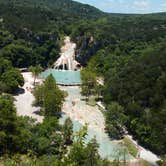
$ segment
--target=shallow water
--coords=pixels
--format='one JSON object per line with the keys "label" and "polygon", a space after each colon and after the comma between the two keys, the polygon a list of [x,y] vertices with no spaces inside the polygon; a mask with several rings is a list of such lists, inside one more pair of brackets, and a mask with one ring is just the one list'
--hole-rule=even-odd
{"label": "shallow water", "polygon": [[[124,159],[124,155],[123,152],[125,148],[114,142],[110,141],[109,137],[104,133],[98,130],[95,130],[88,128],[88,130],[86,138],[85,143],[88,143],[91,139],[96,138],[97,141],[99,145],[99,153],[103,159],[104,158],[111,160],[117,159],[119,158],[120,160]],[[73,120],[72,119],[73,125],[73,131],[76,132],[80,130],[83,125],[77,121]],[[63,124],[65,120],[68,116],[64,114],[60,120],[60,124]],[[134,159],[130,154],[125,154],[125,159],[127,160]],[[121,152],[121,156],[120,154]]]}
{"label": "shallow water", "polygon": [[[62,116],[60,120],[60,124],[63,124],[66,118],[70,117],[73,123],[73,131],[76,132],[80,130],[83,125],[83,124],[87,123],[89,124],[86,138],[85,142],[87,143],[92,139],[95,137],[99,145],[99,154],[100,154],[102,158],[106,158],[110,160],[113,160],[118,158],[123,160],[124,156],[123,154],[119,155],[120,152],[124,151],[125,147],[120,146],[119,144],[114,142],[110,140],[109,136],[101,129],[104,128],[104,119],[103,114],[99,111],[98,107],[94,107],[88,106],[83,98],[80,93],[80,89],[77,85],[77,87],[69,86],[70,87],[60,86],[61,89],[67,91],[68,95],[64,104],[63,110],[64,114],[62,114]],[[49,69],[47,70],[41,74],[41,78],[45,79],[45,78],[51,74],[53,75],[56,80],[57,83],[62,84],[68,85],[75,84],[81,84],[80,71],[63,70]],[[133,159],[132,155],[126,154],[125,153],[125,158],[126,160]],[[75,106],[72,105],[73,100],[75,102]],[[83,117],[79,119],[79,116]],[[85,123],[80,123],[83,122]]]}
{"label": "shallow water", "polygon": [[40,78],[44,79],[46,78],[51,74],[52,74],[58,84],[71,85],[77,85],[81,84],[81,80],[80,71],[65,70],[49,69],[47,70],[42,73],[41,72]]}
{"label": "shallow water", "polygon": [[[85,142],[87,143],[88,142],[95,137],[99,145],[99,154],[100,154],[102,158],[106,158],[110,160],[113,160],[119,158],[119,159],[123,159],[124,157],[124,153],[125,147],[120,146],[119,144],[112,141],[111,141],[109,137],[99,126],[102,126],[103,120],[103,115],[101,114],[95,113],[96,108],[88,106],[84,100],[82,100],[80,93],[80,89],[77,87],[61,87],[62,89],[67,91],[68,92],[68,96],[66,99],[66,103],[68,106],[65,111],[65,112],[60,120],[60,123],[63,124],[66,118],[69,117],[70,113],[72,113],[72,111],[76,111],[80,115],[82,110],[82,112],[88,109],[91,109],[89,110],[95,114],[90,114],[86,115],[86,119],[90,120],[89,121],[89,124],[88,131]],[[84,125],[79,122],[79,121],[71,117],[70,117],[73,123],[73,131],[76,132]],[[71,104],[74,99],[77,99],[75,109],[72,109],[72,104]],[[131,155],[127,154],[125,154],[125,158],[126,160],[133,159],[133,158]],[[121,152],[121,155],[118,154]],[[97,126],[94,125],[97,124]]]}

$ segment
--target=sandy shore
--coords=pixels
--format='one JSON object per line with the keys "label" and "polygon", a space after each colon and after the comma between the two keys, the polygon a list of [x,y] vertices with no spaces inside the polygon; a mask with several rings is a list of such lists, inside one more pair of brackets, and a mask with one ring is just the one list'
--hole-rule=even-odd
{"label": "sandy shore", "polygon": [[[31,92],[32,88],[33,88],[33,84],[34,78],[33,78],[31,73],[29,72],[24,72],[26,73],[22,73],[22,74],[24,78],[25,83],[23,87],[22,88],[21,93],[15,96],[14,96],[16,100],[15,103],[15,105],[17,109],[17,114],[20,116],[28,116],[33,118],[37,120],[37,122],[42,122],[44,118],[36,113],[40,111],[40,107],[36,107],[32,106],[33,103],[35,99]],[[37,80],[37,82],[38,82],[42,80]]]}
{"label": "sandy shore", "polygon": [[[86,104],[84,97],[81,96],[80,92],[81,90],[79,86],[73,86],[75,87],[67,86],[69,87],[62,86],[58,86],[61,87],[59,88],[68,92],[68,96],[67,96],[62,109],[63,112],[72,119],[79,122],[83,125],[88,124],[88,128],[103,133],[104,136],[105,132],[104,129],[105,127],[105,121],[104,117],[102,113],[99,109],[98,106],[93,107]],[[25,72],[27,73],[22,73],[25,80],[25,84],[24,84],[22,93],[18,94],[19,95],[14,96],[16,100],[15,105],[17,109],[17,114],[20,116],[28,116],[33,118],[37,120],[37,122],[42,122],[44,117],[39,115],[35,113],[39,111],[40,111],[40,107],[33,107],[32,105],[34,101],[34,97],[31,92],[30,89],[34,88],[33,87],[33,82],[34,80],[30,72]],[[137,142],[133,140],[131,136],[127,136],[136,144],[140,151],[140,158],[141,158],[149,162],[154,165],[159,158],[156,155],[137,144]],[[42,80],[36,80],[39,82]]]}

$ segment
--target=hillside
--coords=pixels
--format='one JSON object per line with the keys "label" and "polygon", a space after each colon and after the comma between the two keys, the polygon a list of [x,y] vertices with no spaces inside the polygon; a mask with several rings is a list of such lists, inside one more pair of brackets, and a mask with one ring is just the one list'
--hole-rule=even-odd
{"label": "hillside", "polygon": [[[68,0],[47,0],[49,1],[41,0],[35,0],[37,1],[29,0],[17,0],[13,1],[7,0],[8,1],[0,0],[0,16],[1,20],[0,25],[1,34],[0,41],[0,48],[11,49],[15,45],[22,45],[22,52],[26,52],[26,56],[21,58],[21,64],[14,61],[14,66],[22,67],[37,63],[41,63],[45,67],[49,64],[51,64],[57,59],[59,50],[60,39],[63,34],[69,34],[71,33],[68,27],[79,20],[94,20],[99,17],[104,15],[104,13],[97,9],[88,5],[83,5],[79,3]],[[18,53],[17,58],[19,57],[20,53]],[[15,61],[15,58],[13,60],[9,58],[10,60]],[[29,59],[27,62],[26,57]],[[4,55],[7,57],[9,55]],[[3,49],[0,51],[3,52]]]}
{"label": "hillside", "polygon": [[[3,17],[6,24],[11,23],[9,24],[13,24],[17,26],[27,26],[27,28],[29,28],[37,30],[37,28],[46,28],[51,25],[54,24],[60,26],[66,23],[70,23],[79,19],[95,19],[100,16],[104,15],[101,11],[95,8],[88,5],[84,5],[77,2],[74,2],[70,0],[46,0],[48,1],[42,0],[15,0],[11,1],[9,0],[5,1],[1,0],[0,3],[0,13],[1,17]],[[35,21],[38,20],[37,22]]]}
{"label": "hillside", "polygon": [[[139,49],[143,48],[147,45],[144,43],[150,44],[151,42],[155,42],[161,38],[164,38],[166,35],[166,20],[165,13],[158,14],[137,15],[115,14],[110,14],[106,17],[101,17],[97,19],[99,20],[93,21],[80,21],[74,25],[71,29],[73,38],[78,44],[79,48],[77,51],[78,55],[78,60],[85,66],[89,60],[93,55],[97,53],[97,51],[101,49],[105,49],[106,47],[110,47],[111,52],[118,51],[124,55],[128,55],[131,51],[135,49],[135,47],[139,47]],[[93,38],[93,42],[90,42],[92,36]]]}
{"label": "hillside", "polygon": [[[16,153],[27,154],[28,152],[23,145],[31,145],[30,151],[34,151],[38,158],[47,154],[47,148],[51,146],[51,138],[45,133],[51,126],[50,133],[53,129],[52,126],[53,120],[57,127],[57,131],[61,131],[55,119],[50,119],[43,124],[36,126],[32,126],[30,121],[21,119],[17,117],[12,98],[8,96],[3,97],[3,93],[13,94],[18,87],[23,85],[23,79],[18,68],[33,66],[40,64],[44,69],[51,66],[59,56],[60,49],[64,35],[69,35],[76,44],[77,42],[76,58],[85,68],[83,71],[83,76],[82,94],[88,95],[103,96],[103,101],[108,111],[106,114],[106,129],[111,138],[119,139],[123,137],[125,127],[144,146],[161,155],[166,154],[165,139],[165,125],[166,91],[165,93],[166,73],[166,58],[165,54],[166,42],[166,13],[147,14],[143,15],[136,14],[121,14],[105,13],[91,6],[68,0],[0,0],[0,102],[1,106],[0,109],[7,105],[3,110],[8,115],[9,111],[13,111],[13,117],[4,116],[7,122],[14,118],[14,121],[9,128],[15,124],[15,129],[12,134],[15,139],[11,140],[8,136],[8,126],[4,129],[6,133],[0,131],[4,139],[0,143],[0,155]],[[66,149],[61,151],[61,145],[55,143],[54,153],[62,160]],[[103,77],[105,82],[104,87],[98,87],[94,81],[96,77]],[[92,141],[92,149],[96,152],[97,145]],[[42,147],[42,141],[49,143],[48,147]],[[26,140],[23,139],[24,134],[30,132]],[[77,160],[76,155],[73,150],[73,161]],[[31,144],[31,135],[33,135],[33,144]],[[59,139],[63,140],[62,136],[56,135]],[[42,133],[35,133],[39,128]],[[51,96],[48,100],[54,103]],[[49,92],[55,99],[57,96]],[[88,148],[84,148],[84,156]],[[29,126],[23,130],[22,126]],[[9,146],[5,147],[6,140]],[[111,116],[116,115],[116,120]],[[36,136],[38,139],[36,144],[35,140]],[[47,129],[42,131],[43,126]],[[14,150],[10,145],[14,145]],[[46,162],[47,158],[42,158]],[[54,81],[50,78],[53,83],[54,86]],[[53,86],[57,91],[58,92],[57,88]],[[19,142],[20,137],[22,142]],[[17,138],[17,132],[19,133]]]}

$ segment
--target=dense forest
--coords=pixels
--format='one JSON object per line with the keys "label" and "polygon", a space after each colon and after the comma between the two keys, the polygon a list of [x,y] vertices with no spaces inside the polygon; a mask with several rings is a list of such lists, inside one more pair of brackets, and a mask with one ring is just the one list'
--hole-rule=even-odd
{"label": "dense forest", "polygon": [[[78,60],[86,66],[87,76],[82,75],[84,78],[89,77],[85,83],[87,87],[93,88],[92,92],[94,93],[96,86],[91,86],[87,84],[96,76],[104,76],[105,84],[103,92],[104,95],[104,101],[108,110],[106,116],[107,130],[111,137],[119,136],[120,139],[124,132],[124,127],[127,127],[128,129],[144,146],[149,148],[159,154],[165,154],[166,144],[164,137],[165,137],[165,125],[164,123],[166,114],[165,109],[166,89],[165,85],[166,81],[165,75],[166,69],[166,41],[166,20],[159,16],[157,20],[153,15],[150,16],[131,16],[122,20],[116,21],[118,23],[102,24],[100,29],[93,28],[101,25],[95,22],[96,26],[92,26],[92,30],[86,29],[82,30],[83,26],[77,29],[76,34],[80,32],[78,37],[74,39],[80,44],[78,52]],[[83,86],[86,95],[86,86]],[[90,26],[90,22],[86,24]],[[119,107],[115,107],[118,103]],[[116,117],[116,120],[111,118]],[[81,35],[82,31],[85,33]],[[88,71],[92,72],[90,75]]]}
{"label": "dense forest", "polygon": [[[21,117],[17,116],[15,107],[14,106],[14,99],[12,96],[5,94],[0,97],[0,151],[0,163],[3,165],[13,165],[11,166],[20,165],[37,165],[41,166],[50,165],[64,166],[69,165],[90,165],[91,163],[96,166],[108,166],[111,164],[106,160],[101,159],[98,153],[98,145],[95,139],[93,139],[87,144],[85,144],[85,137],[87,133],[87,128],[83,127],[78,133],[73,134],[73,126],[72,121],[68,118],[65,122],[63,126],[58,123],[58,114],[60,111],[64,96],[64,92],[60,90],[57,86],[53,76],[50,75],[45,81],[43,85],[40,86],[35,89],[34,94],[36,98],[36,104],[41,106],[44,117],[43,123],[37,123],[32,119],[28,117]],[[43,103],[39,102],[42,98]],[[68,150],[70,147],[70,151]],[[37,93],[42,92],[44,93]]]}
{"label": "dense forest", "polygon": [[[166,93],[166,80],[165,76],[166,68],[166,20],[165,13],[161,14],[137,15],[110,15],[107,17],[100,18],[96,21],[80,21],[79,24],[71,26],[72,32],[72,36],[78,45],[77,58],[86,68],[87,72],[82,72],[85,82],[85,86],[83,86],[83,94],[92,94],[96,91],[101,91],[100,86],[95,86],[94,77],[101,76],[105,78],[105,84],[103,92],[104,96],[104,101],[108,110],[106,116],[107,130],[111,137],[119,138],[123,135],[125,127],[146,147],[159,154],[165,154],[166,144],[164,137],[165,137],[165,126],[164,122],[166,113],[165,109]],[[119,107],[115,107],[118,103]]]}
{"label": "dense forest", "polygon": [[[79,62],[86,68],[83,74],[83,91],[88,91],[90,95],[98,91],[104,96],[103,100],[107,109],[106,116],[106,128],[111,138],[121,138],[125,128],[146,147],[161,155],[166,154],[165,128],[166,114],[166,13],[150,14],[145,15],[115,14],[104,13],[93,7],[68,0],[0,0],[0,102],[0,155],[10,155],[14,153],[23,154],[29,154],[29,157],[34,159],[32,162],[40,161],[47,162],[47,154],[56,155],[56,157],[51,156],[51,162],[57,162],[57,158],[63,160],[62,166],[66,162],[77,165],[84,165],[90,162],[88,156],[94,153],[94,165],[108,165],[107,161],[98,160],[97,145],[94,139],[86,147],[81,139],[76,139],[76,142],[72,143],[67,139],[64,143],[65,131],[65,126],[59,126],[57,122],[57,117],[52,117],[52,113],[53,109],[49,107],[52,103],[58,109],[54,111],[60,110],[61,102],[63,102],[63,96],[56,95],[59,91],[50,77],[51,87],[55,90],[55,94],[48,90],[47,95],[40,101],[40,94],[43,94],[44,87],[38,87],[35,91],[36,103],[49,111],[43,112],[45,119],[42,124],[32,125],[31,119],[17,117],[13,102],[13,98],[6,93],[13,94],[16,88],[23,85],[24,81],[20,71],[16,68],[21,68],[39,64],[44,68],[50,67],[59,56],[59,52],[61,44],[61,39],[65,35],[70,35],[77,44],[76,57]],[[95,86],[94,77],[103,77],[105,82],[105,87]],[[72,146],[70,158],[65,158],[66,146]],[[58,98],[57,103],[51,102],[51,97]],[[56,132],[53,132],[53,126],[56,126]],[[67,127],[71,125],[71,122],[67,122]],[[43,143],[48,146],[43,148]],[[82,130],[83,136],[86,132]],[[77,156],[77,151],[81,156]],[[91,147],[92,151],[87,147]],[[113,113],[116,116],[112,117]],[[51,152],[46,150],[51,149]],[[69,131],[69,138],[71,134]],[[58,134],[59,132],[64,134]],[[22,139],[26,137],[26,140]]]}

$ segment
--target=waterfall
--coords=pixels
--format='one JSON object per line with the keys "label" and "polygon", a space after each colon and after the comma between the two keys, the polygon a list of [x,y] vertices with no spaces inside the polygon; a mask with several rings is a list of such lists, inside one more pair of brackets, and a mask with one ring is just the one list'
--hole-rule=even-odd
{"label": "waterfall", "polygon": [[54,64],[54,68],[56,69],[60,69],[65,70],[65,65],[67,68],[67,70],[76,70],[80,69],[77,67],[81,65],[75,60],[75,54],[76,44],[72,42],[71,41],[70,37],[68,36],[66,36],[64,40],[64,46],[61,47],[61,55]]}

